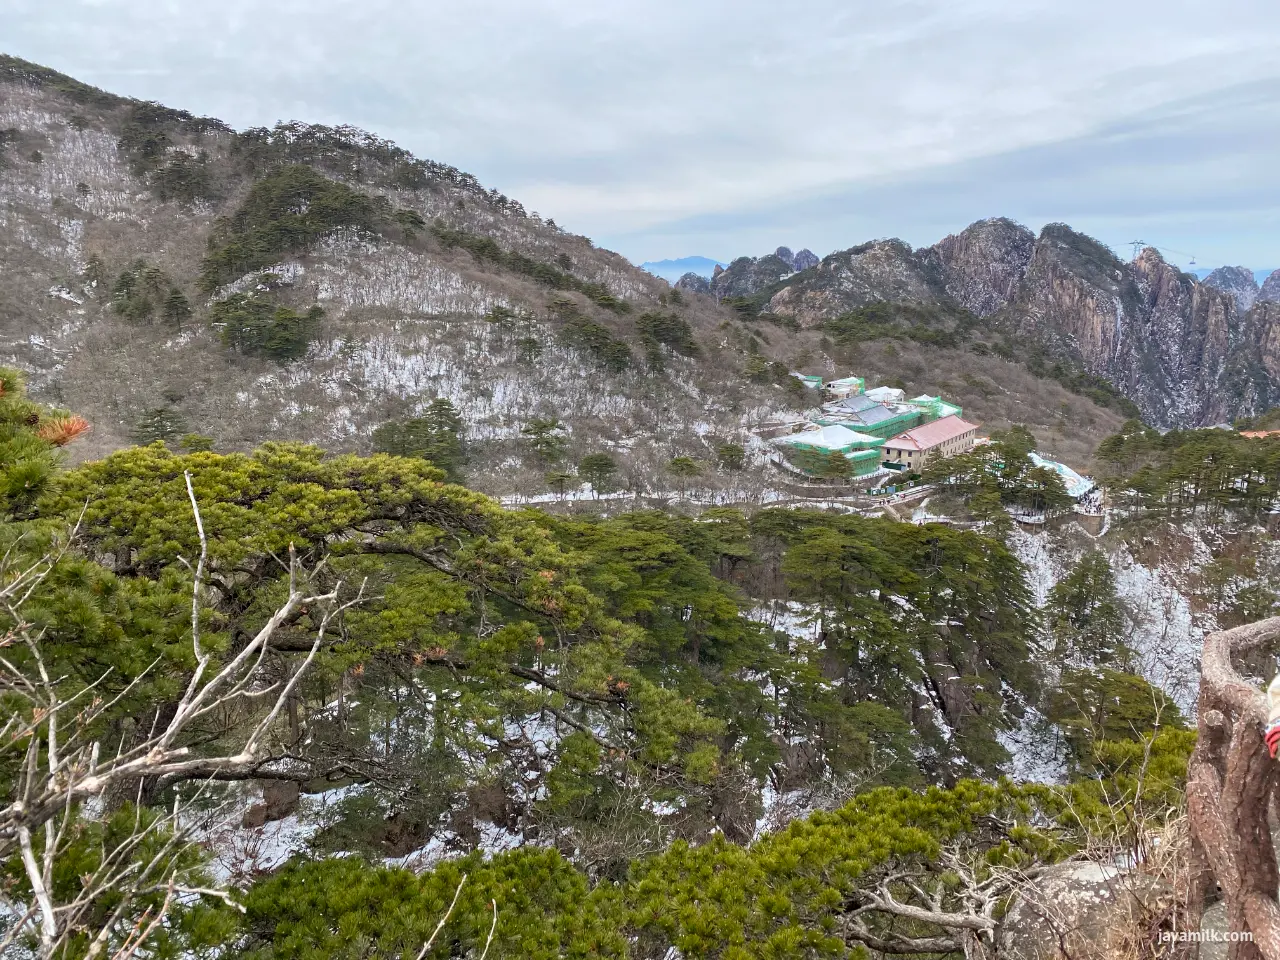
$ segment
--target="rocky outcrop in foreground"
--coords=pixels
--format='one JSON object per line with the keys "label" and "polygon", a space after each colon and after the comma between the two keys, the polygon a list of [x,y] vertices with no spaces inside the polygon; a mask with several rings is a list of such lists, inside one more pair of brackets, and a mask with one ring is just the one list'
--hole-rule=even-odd
{"label": "rocky outcrop in foreground", "polygon": [[1161,919],[1174,913],[1175,897],[1174,889],[1157,878],[1139,873],[1126,873],[1096,862],[1071,862],[1052,867],[1020,891],[1000,926],[996,954],[1002,960],[1115,960],[1139,954],[1136,948],[1162,927]]}

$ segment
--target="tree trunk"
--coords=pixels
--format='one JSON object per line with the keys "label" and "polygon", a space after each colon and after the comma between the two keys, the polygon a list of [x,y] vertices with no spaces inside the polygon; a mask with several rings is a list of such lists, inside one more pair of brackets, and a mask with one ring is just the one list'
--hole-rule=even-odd
{"label": "tree trunk", "polygon": [[1229,960],[1280,960],[1280,906],[1276,905],[1280,876],[1271,837],[1269,811],[1279,782],[1276,763],[1270,759],[1261,733],[1269,715],[1262,693],[1236,673],[1232,656],[1272,646],[1280,639],[1280,617],[1209,635],[1205,639],[1198,721],[1198,740],[1188,767],[1187,803],[1193,842],[1193,867],[1185,887],[1189,916],[1200,917],[1206,896],[1215,880],[1224,894],[1230,931],[1252,934],[1252,940],[1230,943]]}

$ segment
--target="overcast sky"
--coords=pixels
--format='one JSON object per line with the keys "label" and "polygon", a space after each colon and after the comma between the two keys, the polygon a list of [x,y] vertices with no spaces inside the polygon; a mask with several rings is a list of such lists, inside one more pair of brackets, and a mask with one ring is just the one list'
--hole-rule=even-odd
{"label": "overcast sky", "polygon": [[924,246],[980,217],[1006,215],[1033,226],[1064,220],[1125,252],[1134,238],[1196,255],[1200,264],[1280,268],[1280,24],[1275,0],[1165,0],[1158,4],[1078,0],[436,0],[0,0],[0,48],[110,90],[222,118],[238,128],[289,119],[354,124],[388,137],[420,155],[456,165],[565,226],[638,261],[699,254],[726,260],[784,245],[825,253],[877,237],[894,236]]}

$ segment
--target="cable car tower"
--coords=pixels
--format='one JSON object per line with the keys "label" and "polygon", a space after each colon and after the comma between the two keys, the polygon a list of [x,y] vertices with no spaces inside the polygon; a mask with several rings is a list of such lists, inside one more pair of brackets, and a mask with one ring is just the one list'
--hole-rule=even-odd
{"label": "cable car tower", "polygon": [[1132,257],[1135,261],[1142,248],[1149,246],[1162,253],[1171,253],[1176,255],[1190,257],[1188,267],[1196,267],[1196,261],[1195,255],[1184,251],[1177,250],[1172,248],[1162,247],[1139,240],[1129,242],[1133,249]]}

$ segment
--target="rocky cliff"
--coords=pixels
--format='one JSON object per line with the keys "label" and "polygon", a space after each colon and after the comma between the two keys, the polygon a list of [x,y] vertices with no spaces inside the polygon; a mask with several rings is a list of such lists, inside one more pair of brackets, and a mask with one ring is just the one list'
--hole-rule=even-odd
{"label": "rocky cliff", "polygon": [[[783,279],[818,265],[820,259],[807,248],[796,252],[785,246],[780,246],[774,253],[759,257],[741,257],[735,260],[726,268],[716,270],[709,284],[709,291],[719,299],[755,296]],[[685,289],[698,290],[700,286],[691,280]],[[679,285],[685,283],[687,277],[682,277]]]}
{"label": "rocky cliff", "polygon": [[1241,266],[1218,267],[1203,279],[1203,284],[1233,295],[1238,312],[1247,312],[1258,298],[1260,289],[1253,271]]}
{"label": "rocky cliff", "polygon": [[1280,270],[1276,270],[1270,274],[1261,286],[1257,299],[1275,302],[1280,302]]}
{"label": "rocky cliff", "polygon": [[963,307],[979,317],[990,317],[1011,302],[1015,297],[1028,268],[1036,245],[1036,237],[1030,230],[1008,219],[1000,218],[978,222],[959,234],[949,236],[932,248],[943,268],[946,291]]}
{"label": "rocky cliff", "polygon": [[1245,307],[1240,290],[1202,282],[1166,263],[1155,249],[1147,248],[1132,262],[1121,261],[1109,248],[1063,224],[1048,224],[1038,236],[1006,218],[979,222],[931,247],[915,249],[899,240],[875,241],[827,256],[814,268],[774,283],[765,310],[811,327],[875,302],[925,303],[964,309],[1023,353],[1034,346],[1111,383],[1138,406],[1145,418],[1159,426],[1202,426],[1260,412],[1280,400],[1280,381],[1276,375],[1276,345],[1280,338],[1274,312],[1260,301]]}

